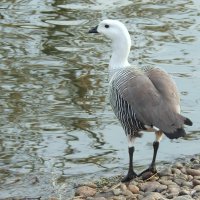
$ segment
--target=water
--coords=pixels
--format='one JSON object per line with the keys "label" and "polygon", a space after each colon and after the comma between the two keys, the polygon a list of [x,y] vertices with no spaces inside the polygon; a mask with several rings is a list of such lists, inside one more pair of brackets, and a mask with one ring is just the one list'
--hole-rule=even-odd
{"label": "water", "polygon": [[[200,53],[200,4],[198,0],[188,0],[170,1],[160,0],[154,1],[146,0],[126,1],[114,0],[110,1],[102,0],[95,1],[43,0],[2,0],[0,6],[0,95],[0,124],[1,128],[0,141],[0,199],[11,197],[40,197],[47,199],[53,196],[63,199],[70,199],[74,183],[102,176],[109,176],[127,172],[128,159],[126,138],[109,105],[107,92],[107,65],[110,55],[110,42],[101,36],[86,34],[90,28],[97,25],[99,21],[106,18],[119,19],[126,24],[131,34],[133,45],[129,61],[140,66],[147,65],[158,66],[166,70],[172,75],[178,86],[181,94],[182,113],[191,118],[194,124],[192,127],[187,127],[188,137],[174,141],[164,138],[160,146],[158,157],[159,164],[173,161],[177,158],[195,154],[200,152],[199,146],[200,138],[199,126],[200,82],[199,77]],[[152,143],[154,139],[154,134],[148,133],[136,141],[135,165],[137,170],[147,167],[151,160],[152,154]]]}

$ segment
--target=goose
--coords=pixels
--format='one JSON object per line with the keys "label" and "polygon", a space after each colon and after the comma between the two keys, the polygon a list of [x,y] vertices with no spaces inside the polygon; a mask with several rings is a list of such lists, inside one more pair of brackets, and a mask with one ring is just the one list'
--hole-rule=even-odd
{"label": "goose", "polygon": [[155,132],[155,139],[153,143],[153,156],[152,161],[148,168],[138,175],[141,176],[149,172],[151,176],[157,173],[156,164],[156,159],[157,153],[163,134],[170,139],[174,139],[185,136],[184,124],[187,125],[192,126],[192,121],[180,114],[180,99],[178,90],[175,83],[169,74],[160,68],[154,67],[136,67],[128,63],[128,58],[131,46],[131,40],[130,35],[125,25],[117,20],[107,19],[102,21],[95,27],[89,30],[89,33],[99,33],[110,39],[112,44],[112,53],[108,68],[109,80],[109,97],[111,106],[115,114],[122,126],[126,135],[128,143],[129,163],[128,174],[120,181],[125,182],[130,181],[138,176],[134,170],[133,162],[134,144],[135,139],[141,136],[141,132]]}

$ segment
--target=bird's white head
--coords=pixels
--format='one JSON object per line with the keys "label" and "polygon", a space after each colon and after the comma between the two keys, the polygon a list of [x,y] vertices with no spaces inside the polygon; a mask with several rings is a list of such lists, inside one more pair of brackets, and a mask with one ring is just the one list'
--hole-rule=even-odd
{"label": "bird's white head", "polygon": [[121,68],[129,66],[128,60],[128,56],[130,51],[131,43],[131,39],[128,31],[125,25],[119,21],[118,20],[114,20],[108,19],[100,22],[99,25],[89,31],[89,33],[99,33],[104,35],[112,41],[112,55],[109,66],[110,68],[110,70],[115,69]]}

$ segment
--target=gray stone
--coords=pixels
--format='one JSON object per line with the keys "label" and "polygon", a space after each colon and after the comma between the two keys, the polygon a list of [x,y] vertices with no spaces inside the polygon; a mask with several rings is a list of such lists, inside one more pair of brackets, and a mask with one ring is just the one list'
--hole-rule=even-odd
{"label": "gray stone", "polygon": [[179,191],[179,196],[185,195],[189,195],[190,193],[191,192],[185,189],[181,189],[180,193]]}
{"label": "gray stone", "polygon": [[180,169],[183,174],[187,174],[185,165],[184,167]]}
{"label": "gray stone", "polygon": [[191,182],[193,182],[193,186],[200,185],[200,180],[195,179]]}
{"label": "gray stone", "polygon": [[167,186],[170,185],[174,185],[172,184],[178,185],[175,183],[171,181],[173,180],[161,180],[163,179],[159,180],[160,183]]}
{"label": "gray stone", "polygon": [[120,189],[119,189],[114,189],[112,190],[114,195],[118,196],[123,193],[122,192]]}
{"label": "gray stone", "polygon": [[184,181],[186,181],[180,178],[175,178],[174,181],[177,185],[182,186]]}
{"label": "gray stone", "polygon": [[145,197],[141,200],[165,200],[167,199],[163,197],[163,195],[157,192],[148,192],[150,193],[146,193]]}
{"label": "gray stone", "polygon": [[125,184],[121,183],[120,186],[120,187],[122,191],[126,191],[127,190],[127,186]]}
{"label": "gray stone", "polygon": [[77,189],[75,195],[76,193],[76,196],[91,197],[95,195],[96,193],[96,189],[88,187],[89,186],[82,186]]}
{"label": "gray stone", "polygon": [[186,169],[187,174],[194,176],[200,176],[200,170],[188,168],[189,169]]}
{"label": "gray stone", "polygon": [[180,190],[181,189],[177,186],[173,185],[169,185],[168,188],[169,193],[173,195],[171,196],[177,196],[179,194]]}
{"label": "gray stone", "polygon": [[194,176],[194,179],[200,180],[200,176]]}
{"label": "gray stone", "polygon": [[184,181],[182,185],[184,186],[188,186],[186,187],[192,188],[193,187],[193,183],[188,181]]}
{"label": "gray stone", "polygon": [[95,197],[97,198],[93,198],[93,200],[106,200],[106,198],[104,197]]}
{"label": "gray stone", "polygon": [[161,176],[167,176],[171,175],[171,168],[166,168],[162,170],[159,172],[160,177]]}
{"label": "gray stone", "polygon": [[165,185],[163,185],[156,181],[152,181],[154,182],[147,182],[143,183],[140,187],[142,191],[147,192],[161,192],[166,189],[167,189],[167,186]]}
{"label": "gray stone", "polygon": [[139,194],[139,188],[137,186],[133,185],[129,185],[128,188],[133,194]]}
{"label": "gray stone", "polygon": [[177,169],[182,169],[184,167],[182,163],[178,162],[177,163],[176,161],[175,166]]}
{"label": "gray stone", "polygon": [[193,196],[194,199],[196,200],[200,200],[200,192],[196,192]]}
{"label": "gray stone", "polygon": [[196,192],[200,192],[200,185],[198,185],[193,188]]}
{"label": "gray stone", "polygon": [[178,175],[182,173],[181,170],[180,170],[176,168],[172,168],[171,170],[173,174],[177,174]]}
{"label": "gray stone", "polygon": [[123,191],[123,195],[128,196],[132,196],[133,194],[131,191],[127,190],[125,191]]}
{"label": "gray stone", "polygon": [[187,176],[188,178],[187,179],[188,181],[192,181],[193,180],[193,176],[189,175]]}
{"label": "gray stone", "polygon": [[184,196],[179,196],[172,199],[174,200],[193,200],[193,198],[189,195],[182,195]]}
{"label": "gray stone", "polygon": [[116,196],[111,198],[114,200],[126,200],[126,197],[122,196]]}

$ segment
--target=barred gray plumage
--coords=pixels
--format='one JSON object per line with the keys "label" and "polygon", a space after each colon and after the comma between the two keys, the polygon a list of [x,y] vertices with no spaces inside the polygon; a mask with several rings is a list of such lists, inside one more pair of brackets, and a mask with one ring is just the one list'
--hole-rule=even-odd
{"label": "barred gray plumage", "polygon": [[[118,89],[122,87],[124,78],[127,78],[128,74],[128,70],[133,70],[128,68],[126,69],[120,69],[114,73],[109,83],[109,91],[110,103],[113,110],[116,116],[120,122],[126,134],[127,135],[131,135],[135,137],[140,136],[138,137],[142,136],[138,133],[142,130],[146,130],[143,123],[137,119],[136,115],[134,111],[134,108],[123,98]],[[138,73],[140,73],[139,70]]]}

